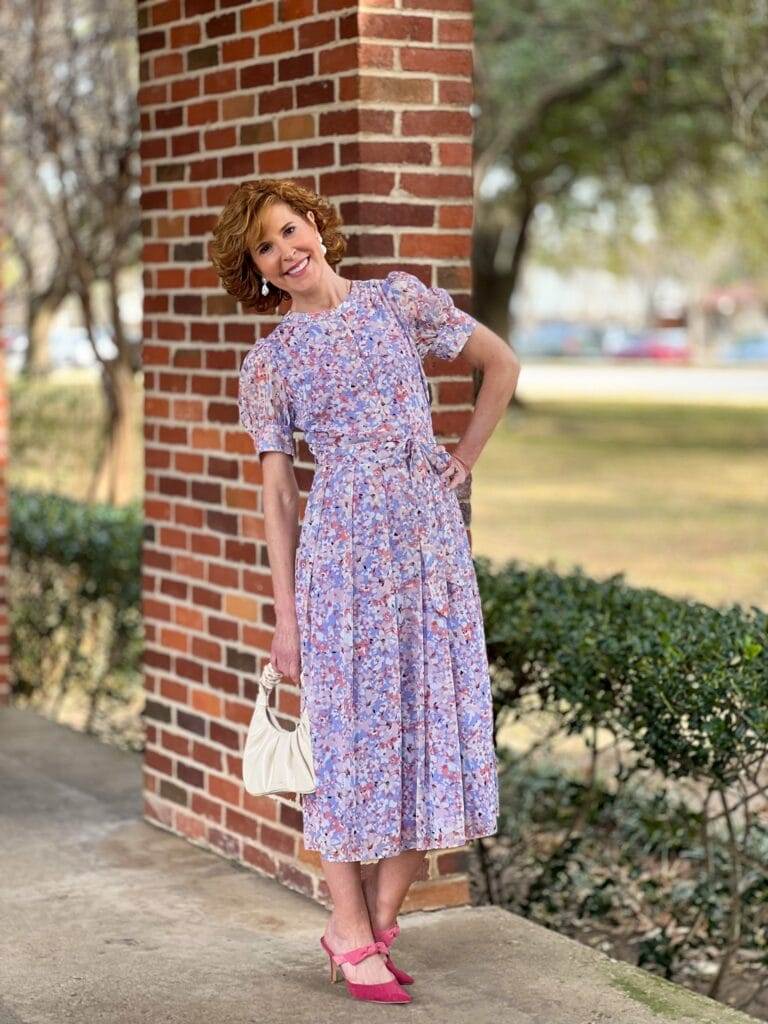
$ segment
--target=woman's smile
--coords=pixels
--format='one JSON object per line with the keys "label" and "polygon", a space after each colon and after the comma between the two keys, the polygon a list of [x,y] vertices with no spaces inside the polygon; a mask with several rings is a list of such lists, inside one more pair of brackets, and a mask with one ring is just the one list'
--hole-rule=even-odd
{"label": "woman's smile", "polygon": [[309,263],[310,257],[306,256],[302,261],[289,271],[286,271],[286,276],[297,277],[301,276],[307,268]]}

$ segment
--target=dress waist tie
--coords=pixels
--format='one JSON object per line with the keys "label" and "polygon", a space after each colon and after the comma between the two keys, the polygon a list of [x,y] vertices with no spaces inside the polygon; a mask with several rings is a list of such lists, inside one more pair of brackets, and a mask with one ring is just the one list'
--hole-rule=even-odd
{"label": "dress waist tie", "polygon": [[375,434],[355,436],[334,435],[318,443],[316,438],[310,444],[320,473],[331,471],[348,458],[370,466],[385,466],[404,462],[414,483],[431,480],[437,495],[431,508],[418,507],[420,496],[418,488],[414,488],[413,494],[417,507],[413,525],[415,535],[422,552],[425,582],[431,596],[434,609],[440,615],[447,616],[449,611],[447,583],[454,560],[451,549],[452,538],[448,523],[446,500],[456,499],[438,477],[451,462],[450,452],[432,436],[424,434]]}

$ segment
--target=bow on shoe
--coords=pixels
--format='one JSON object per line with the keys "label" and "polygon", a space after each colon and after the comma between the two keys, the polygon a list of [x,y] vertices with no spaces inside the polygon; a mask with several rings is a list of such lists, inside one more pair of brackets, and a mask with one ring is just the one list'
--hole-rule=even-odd
{"label": "bow on shoe", "polygon": [[347,962],[353,965],[357,964],[366,958],[377,953],[387,953],[387,945],[382,941],[376,941],[366,946],[359,947],[353,950],[343,954],[334,954],[333,959],[339,964]]}

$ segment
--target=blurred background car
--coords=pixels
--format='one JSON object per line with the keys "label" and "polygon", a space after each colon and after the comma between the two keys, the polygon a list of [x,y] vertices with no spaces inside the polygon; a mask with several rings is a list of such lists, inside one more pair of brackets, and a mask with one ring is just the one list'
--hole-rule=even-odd
{"label": "blurred background car", "polygon": [[596,325],[560,320],[544,320],[531,327],[522,329],[513,334],[512,346],[520,355],[549,357],[562,356],[598,356],[602,354],[602,329]]}
{"label": "blurred background car", "polygon": [[647,359],[678,363],[690,363],[694,354],[686,330],[678,327],[660,328],[641,333],[627,340],[626,344],[613,351],[614,356],[621,358]]}
{"label": "blurred background car", "polygon": [[728,342],[721,348],[720,357],[724,362],[768,362],[768,333],[756,333],[733,339]]}

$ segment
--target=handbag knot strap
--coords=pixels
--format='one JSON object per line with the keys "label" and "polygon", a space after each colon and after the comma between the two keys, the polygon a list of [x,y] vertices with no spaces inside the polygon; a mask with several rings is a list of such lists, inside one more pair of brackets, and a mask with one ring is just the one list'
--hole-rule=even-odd
{"label": "handbag knot strap", "polygon": [[260,680],[260,684],[268,694],[281,680],[283,676],[275,669],[271,662],[268,662],[263,670]]}

